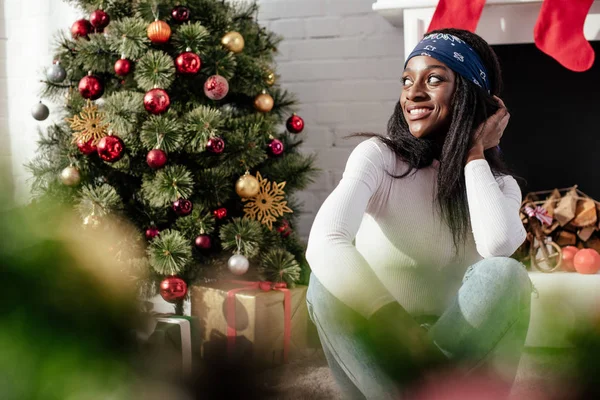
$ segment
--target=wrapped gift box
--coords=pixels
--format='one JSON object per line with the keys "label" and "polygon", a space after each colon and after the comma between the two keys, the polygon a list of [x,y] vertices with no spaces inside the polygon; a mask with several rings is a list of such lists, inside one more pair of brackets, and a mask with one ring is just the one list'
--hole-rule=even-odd
{"label": "wrapped gift box", "polygon": [[[226,357],[230,360],[238,362],[247,362],[259,367],[268,367],[312,355],[320,346],[315,328],[309,318],[306,303],[307,286],[298,286],[289,290],[290,313],[289,328],[290,328],[287,352],[285,351],[285,336],[284,291],[276,290],[266,291],[256,288],[242,290],[234,294],[235,308],[234,323],[228,316],[228,291],[241,288],[244,284],[220,281],[216,283],[191,286],[191,314],[199,319],[201,325],[200,332],[202,357],[207,360],[222,360]],[[235,337],[235,345],[232,344],[228,334]]]}

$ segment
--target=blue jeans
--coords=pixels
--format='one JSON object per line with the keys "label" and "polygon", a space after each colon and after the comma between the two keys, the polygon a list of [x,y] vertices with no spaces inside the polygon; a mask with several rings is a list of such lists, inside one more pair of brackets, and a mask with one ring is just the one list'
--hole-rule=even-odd
{"label": "blue jeans", "polygon": [[[463,283],[450,306],[439,318],[428,319],[431,324],[423,324],[423,335],[427,335],[452,362],[459,362],[473,371],[482,366],[491,366],[501,372],[504,378],[510,381],[514,379],[529,325],[530,305],[532,285],[524,266],[516,260],[505,257],[484,259],[468,268],[463,278]],[[403,387],[382,370],[366,334],[367,320],[341,302],[325,289],[315,276],[311,274],[307,297],[309,316],[315,324],[331,371],[345,398],[352,399],[401,399]],[[415,316],[417,322],[424,322],[419,317]],[[398,366],[404,361],[398,359]]]}

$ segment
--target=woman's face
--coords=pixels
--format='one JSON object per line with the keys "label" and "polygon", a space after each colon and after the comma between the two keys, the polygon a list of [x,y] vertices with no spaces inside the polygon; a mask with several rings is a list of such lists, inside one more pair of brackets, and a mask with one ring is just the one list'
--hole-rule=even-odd
{"label": "woman's face", "polygon": [[451,103],[455,88],[456,74],[442,62],[429,56],[417,56],[410,59],[402,76],[403,89],[400,100],[404,116],[408,124],[409,129],[412,135],[418,138],[422,138],[448,129],[450,125],[452,108]]}

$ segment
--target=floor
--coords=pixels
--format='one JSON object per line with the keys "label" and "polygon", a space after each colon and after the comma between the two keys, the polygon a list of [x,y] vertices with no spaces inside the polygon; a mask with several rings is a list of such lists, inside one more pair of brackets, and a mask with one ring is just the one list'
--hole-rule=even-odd
{"label": "floor", "polygon": [[[312,400],[323,399],[329,399],[334,400],[342,398],[330,373],[323,352],[317,351],[312,357],[302,360],[293,362],[282,367],[264,372],[262,378],[265,385],[273,395],[268,399],[308,399]],[[516,382],[512,393],[511,400],[557,400],[566,398],[565,392],[569,392],[569,381],[566,374],[570,371],[573,362],[568,352],[560,351],[542,351],[534,349],[525,352],[520,364]],[[480,400],[477,396],[472,398]]]}

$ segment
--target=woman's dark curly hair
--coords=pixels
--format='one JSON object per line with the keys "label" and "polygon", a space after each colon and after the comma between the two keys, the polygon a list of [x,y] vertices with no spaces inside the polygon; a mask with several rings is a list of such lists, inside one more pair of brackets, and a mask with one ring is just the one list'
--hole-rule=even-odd
{"label": "woman's dark curly hair", "polygon": [[[435,158],[440,161],[437,183],[436,203],[443,217],[453,234],[454,245],[457,252],[465,241],[470,225],[464,170],[465,165],[472,140],[477,127],[495,113],[500,106],[492,96],[500,93],[502,82],[500,66],[496,55],[488,43],[479,36],[468,31],[457,29],[442,29],[427,33],[442,33],[454,35],[463,40],[477,52],[486,67],[491,87],[490,94],[460,75],[456,73],[456,88],[451,102],[452,106],[451,122],[442,146],[435,138],[416,138],[410,132],[399,101],[388,123],[388,136],[384,137],[370,133],[359,133],[351,136],[377,137],[408,164],[408,170],[394,178],[402,178],[417,170],[431,165]],[[485,150],[484,154],[495,176],[511,174],[501,157],[500,149],[496,148]]]}

